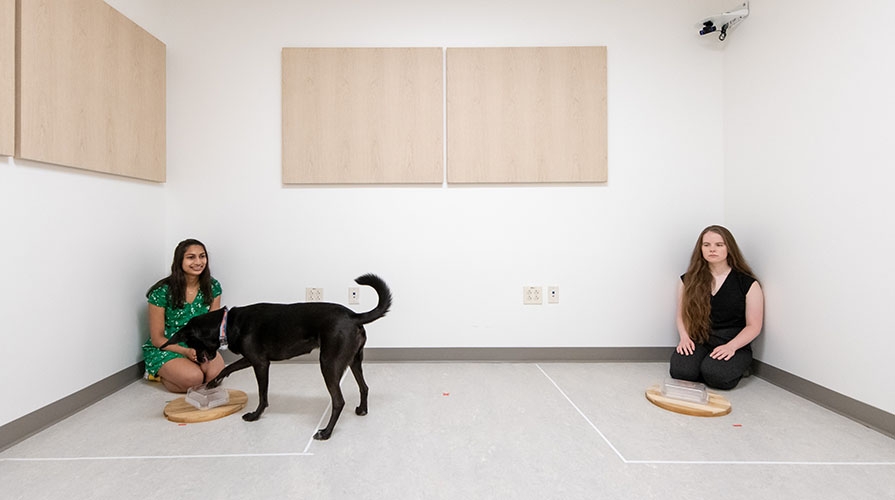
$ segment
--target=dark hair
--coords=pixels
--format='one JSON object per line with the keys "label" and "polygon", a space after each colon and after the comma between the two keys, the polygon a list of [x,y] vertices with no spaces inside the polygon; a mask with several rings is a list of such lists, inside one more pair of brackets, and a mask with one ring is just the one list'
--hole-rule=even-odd
{"label": "dark hair", "polygon": [[704,235],[710,231],[721,236],[727,249],[727,263],[732,269],[758,280],[746,262],[731,232],[722,226],[714,225],[707,227],[700,233],[690,259],[689,267],[683,279],[684,287],[681,303],[681,314],[685,329],[692,340],[697,343],[703,343],[708,340],[710,334],[711,292],[713,278],[709,267],[702,254],[702,243]]}
{"label": "dark hair", "polygon": [[[201,246],[208,259],[208,254],[205,245],[196,239],[187,239],[180,242],[175,249],[171,267],[171,274],[152,285],[147,292],[147,298],[155,288],[168,284],[168,292],[167,299],[172,308],[178,309],[183,308],[186,298],[186,277],[182,267],[186,251],[191,246]],[[205,304],[210,306],[213,300],[212,292],[210,266],[207,262],[204,270],[199,276],[199,284]]]}

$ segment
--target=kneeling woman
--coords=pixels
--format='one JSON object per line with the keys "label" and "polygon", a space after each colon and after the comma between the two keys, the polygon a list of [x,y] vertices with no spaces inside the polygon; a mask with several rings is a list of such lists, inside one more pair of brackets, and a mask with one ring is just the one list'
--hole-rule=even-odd
{"label": "kneeling woman", "polygon": [[692,381],[700,381],[713,388],[725,390],[734,388],[752,364],[752,352],[750,344],[760,333],[763,321],[763,293],[759,283],[744,259],[731,233],[723,226],[709,226],[702,231],[691,256],[688,270],[681,278],[677,316],[677,325],[680,341],[671,357],[670,374],[673,378]]}

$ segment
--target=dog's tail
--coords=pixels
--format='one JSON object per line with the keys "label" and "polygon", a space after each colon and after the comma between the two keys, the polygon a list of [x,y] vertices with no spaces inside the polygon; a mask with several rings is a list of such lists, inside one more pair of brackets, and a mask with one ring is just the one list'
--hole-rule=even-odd
{"label": "dog's tail", "polygon": [[388,311],[391,306],[392,300],[392,296],[390,290],[384,281],[374,274],[366,274],[357,278],[355,282],[361,285],[366,285],[372,287],[377,293],[379,298],[377,306],[372,310],[365,313],[361,313],[357,314],[357,318],[362,324],[366,324],[376,320],[384,316]]}

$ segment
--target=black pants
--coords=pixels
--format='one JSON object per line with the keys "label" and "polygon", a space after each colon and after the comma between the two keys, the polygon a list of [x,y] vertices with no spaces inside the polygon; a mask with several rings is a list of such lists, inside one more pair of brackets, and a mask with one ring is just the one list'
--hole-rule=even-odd
{"label": "black pants", "polygon": [[701,382],[712,388],[727,390],[734,388],[738,383],[746,370],[752,363],[752,351],[749,345],[737,350],[733,357],[726,361],[713,359],[709,355],[717,346],[725,344],[740,332],[740,328],[712,331],[709,340],[704,344],[696,344],[693,354],[683,355],[674,351],[671,356],[670,369],[670,376],[676,379]]}

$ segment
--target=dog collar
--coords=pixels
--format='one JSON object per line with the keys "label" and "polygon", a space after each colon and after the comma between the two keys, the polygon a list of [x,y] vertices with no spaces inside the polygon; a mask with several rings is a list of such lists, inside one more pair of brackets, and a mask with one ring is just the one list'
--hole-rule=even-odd
{"label": "dog collar", "polygon": [[228,308],[224,306],[224,313],[222,321],[220,327],[220,350],[228,350],[228,345],[226,333],[227,318],[228,312]]}

